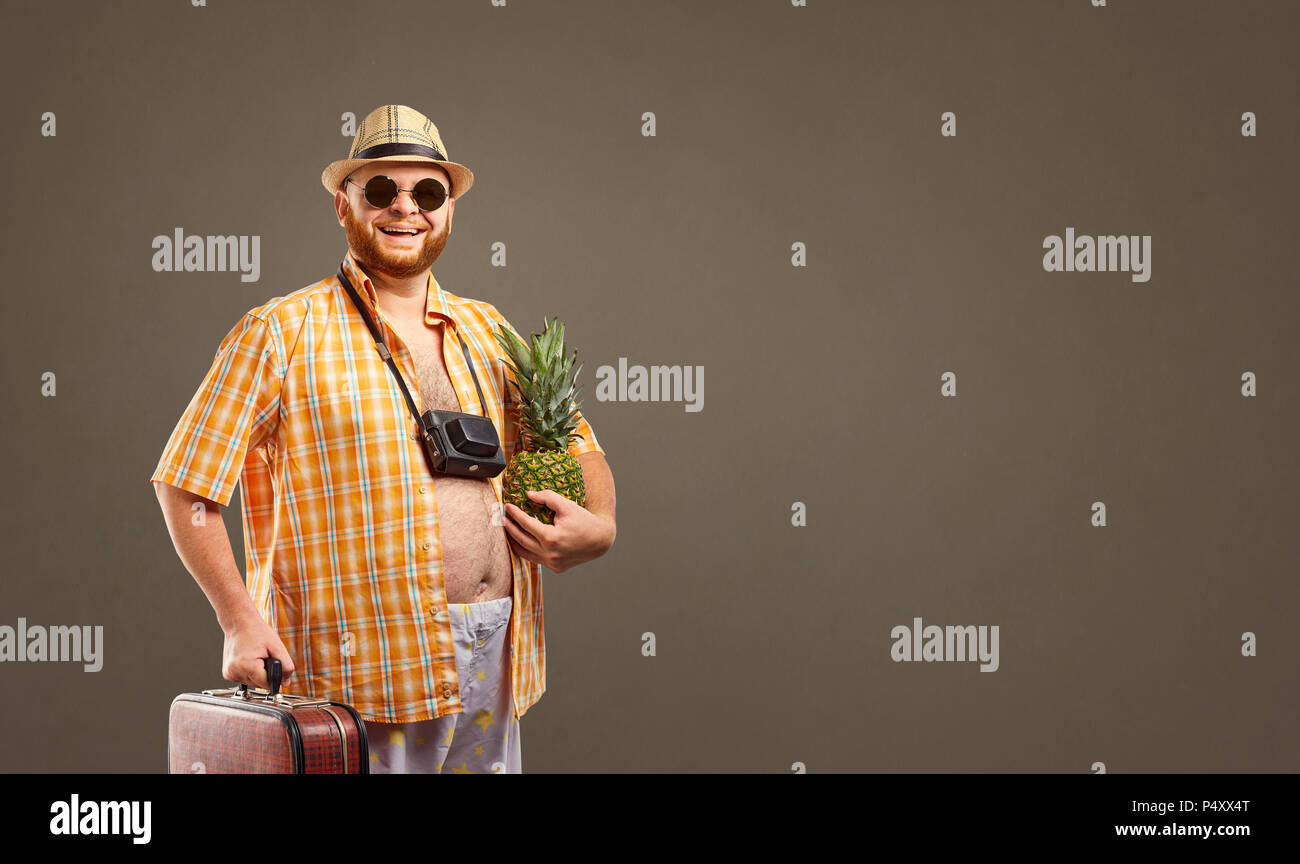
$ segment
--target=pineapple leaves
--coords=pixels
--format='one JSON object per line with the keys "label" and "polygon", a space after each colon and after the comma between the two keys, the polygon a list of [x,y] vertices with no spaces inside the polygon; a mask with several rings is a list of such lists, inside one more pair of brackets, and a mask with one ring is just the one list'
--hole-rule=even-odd
{"label": "pineapple leaves", "polygon": [[511,370],[515,372],[518,380],[523,381],[531,381],[534,374],[534,364],[528,348],[511,329],[504,327],[498,329],[495,334],[498,341],[501,345],[506,354]]}
{"label": "pineapple leaves", "polygon": [[511,382],[519,398],[520,426],[528,450],[567,450],[570,439],[584,437],[575,433],[579,404],[574,398],[578,392],[577,378],[582,366],[572,369],[578,353],[574,348],[572,357],[565,357],[565,325],[558,319],[544,319],[543,333],[532,335],[529,343],[525,343],[508,325],[498,328],[495,335],[505,353],[508,367],[515,376]]}

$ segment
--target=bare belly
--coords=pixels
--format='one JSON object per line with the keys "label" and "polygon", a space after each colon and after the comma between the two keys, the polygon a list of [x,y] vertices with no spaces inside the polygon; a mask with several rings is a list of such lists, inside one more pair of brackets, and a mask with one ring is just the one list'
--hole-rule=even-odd
{"label": "bare belly", "polygon": [[493,600],[510,595],[512,591],[512,566],[505,526],[491,524],[496,497],[491,484],[485,480],[438,474],[433,481],[442,547],[443,578],[448,603],[469,603]]}

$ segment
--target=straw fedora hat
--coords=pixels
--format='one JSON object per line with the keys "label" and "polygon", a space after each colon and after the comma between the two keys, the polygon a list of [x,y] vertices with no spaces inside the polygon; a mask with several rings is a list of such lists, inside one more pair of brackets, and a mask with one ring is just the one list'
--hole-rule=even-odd
{"label": "straw fedora hat", "polygon": [[374,161],[396,161],[429,162],[441,166],[448,174],[452,187],[448,193],[458,199],[473,186],[473,174],[467,167],[447,159],[446,152],[436,126],[422,113],[404,105],[384,105],[371,112],[359,123],[347,158],[330,163],[321,174],[322,185],[332,194],[338,191],[346,178],[364,164]]}

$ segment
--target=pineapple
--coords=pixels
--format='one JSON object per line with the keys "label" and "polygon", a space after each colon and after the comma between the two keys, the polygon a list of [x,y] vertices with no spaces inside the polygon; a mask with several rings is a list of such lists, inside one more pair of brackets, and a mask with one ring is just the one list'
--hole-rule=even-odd
{"label": "pineapple", "polygon": [[495,335],[504,350],[514,378],[510,382],[518,396],[520,415],[518,421],[524,446],[512,456],[503,476],[503,498],[544,523],[553,525],[553,510],[528,498],[528,490],[550,489],[582,506],[587,502],[581,462],[567,452],[572,437],[583,437],[573,432],[580,403],[573,402],[580,365],[570,379],[569,370],[577,355],[576,347],[572,358],[565,358],[564,325],[558,319],[548,322],[544,319],[544,333],[532,335],[531,348],[507,328],[499,328]]}

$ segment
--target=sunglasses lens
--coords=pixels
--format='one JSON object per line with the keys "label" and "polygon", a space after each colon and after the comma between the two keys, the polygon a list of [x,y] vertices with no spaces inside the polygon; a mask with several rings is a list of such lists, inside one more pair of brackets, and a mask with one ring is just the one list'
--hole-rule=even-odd
{"label": "sunglasses lens", "polygon": [[377,175],[370,178],[364,186],[364,197],[371,206],[377,208],[385,208],[392,204],[397,195],[397,185],[395,181],[388,177],[381,175]]}
{"label": "sunglasses lens", "polygon": [[446,200],[447,194],[442,184],[432,178],[425,178],[417,183],[413,191],[413,197],[420,210],[431,211],[439,209]]}

